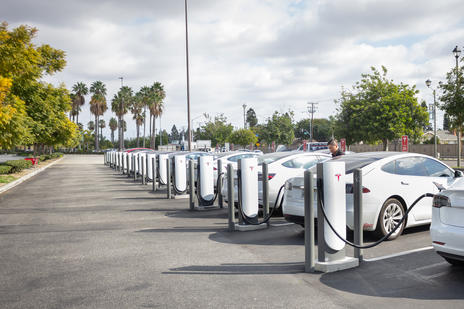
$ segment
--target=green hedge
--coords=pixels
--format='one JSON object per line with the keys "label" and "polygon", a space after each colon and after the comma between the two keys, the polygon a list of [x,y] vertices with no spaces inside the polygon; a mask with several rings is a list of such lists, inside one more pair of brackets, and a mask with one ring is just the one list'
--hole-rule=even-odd
{"label": "green hedge", "polygon": [[0,165],[0,175],[2,175],[10,173],[10,172],[12,169],[12,167],[7,165]]}
{"label": "green hedge", "polygon": [[11,161],[6,161],[4,164],[11,167],[11,169],[10,173],[14,173],[22,171],[24,169],[26,169],[32,167],[32,162],[27,160],[9,160]]}

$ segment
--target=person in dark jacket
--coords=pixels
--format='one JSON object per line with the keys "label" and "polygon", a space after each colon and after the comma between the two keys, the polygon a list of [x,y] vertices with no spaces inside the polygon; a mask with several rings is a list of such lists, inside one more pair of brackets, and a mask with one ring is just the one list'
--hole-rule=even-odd
{"label": "person in dark jacket", "polygon": [[337,140],[335,139],[331,139],[328,143],[328,147],[332,155],[332,157],[335,157],[340,156],[346,154],[340,150],[338,144]]}

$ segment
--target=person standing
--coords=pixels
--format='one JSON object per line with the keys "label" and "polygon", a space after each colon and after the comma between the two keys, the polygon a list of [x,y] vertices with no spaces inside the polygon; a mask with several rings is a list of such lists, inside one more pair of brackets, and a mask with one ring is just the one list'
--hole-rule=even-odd
{"label": "person standing", "polygon": [[328,145],[327,143],[330,152],[333,158],[334,157],[345,155],[345,153],[340,150],[338,144],[337,140],[335,139],[331,139],[330,141],[329,139]]}

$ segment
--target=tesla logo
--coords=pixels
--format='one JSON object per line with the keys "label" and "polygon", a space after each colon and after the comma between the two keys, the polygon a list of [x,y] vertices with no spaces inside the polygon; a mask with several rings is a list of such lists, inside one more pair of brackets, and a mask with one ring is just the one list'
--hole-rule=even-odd
{"label": "tesla logo", "polygon": [[338,182],[340,180],[341,174],[335,174],[335,177],[336,175]]}
{"label": "tesla logo", "polygon": [[254,166],[250,166],[250,170],[253,171]]}

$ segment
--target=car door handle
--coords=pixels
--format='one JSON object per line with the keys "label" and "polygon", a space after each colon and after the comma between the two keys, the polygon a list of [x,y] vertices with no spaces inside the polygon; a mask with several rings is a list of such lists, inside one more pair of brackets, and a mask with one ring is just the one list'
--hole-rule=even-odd
{"label": "car door handle", "polygon": [[401,180],[401,184],[404,185],[409,185],[409,183],[402,181]]}

